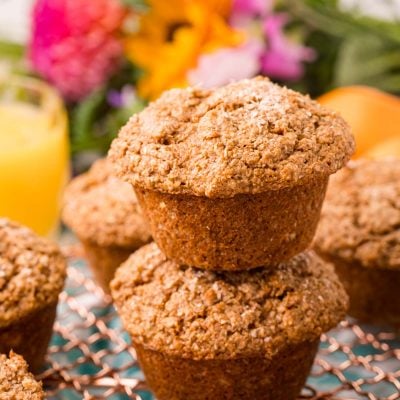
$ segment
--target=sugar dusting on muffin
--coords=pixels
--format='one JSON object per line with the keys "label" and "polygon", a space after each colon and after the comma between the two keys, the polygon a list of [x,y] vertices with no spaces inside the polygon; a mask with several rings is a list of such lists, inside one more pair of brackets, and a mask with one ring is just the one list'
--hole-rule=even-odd
{"label": "sugar dusting on muffin", "polygon": [[126,328],[135,342],[157,351],[181,357],[195,359],[233,358],[262,355],[268,358],[289,345],[318,339],[321,333],[335,326],[345,315],[347,296],[334,273],[332,266],[323,262],[312,252],[300,254],[288,262],[272,268],[261,268],[248,272],[214,272],[182,267],[167,259],[154,243],[141,248],[120,267],[112,284],[112,294]]}
{"label": "sugar dusting on muffin", "polygon": [[307,96],[274,84],[266,78],[259,77],[234,83],[214,90],[186,89],[174,89],[167,92],[140,113],[133,116],[113,142],[109,155],[116,167],[117,174],[127,181],[140,187],[170,193],[183,193],[211,197],[230,197],[240,193],[256,193],[301,184],[312,178],[331,174],[339,169],[347,162],[354,150],[354,139],[346,122],[335,113],[324,108]]}

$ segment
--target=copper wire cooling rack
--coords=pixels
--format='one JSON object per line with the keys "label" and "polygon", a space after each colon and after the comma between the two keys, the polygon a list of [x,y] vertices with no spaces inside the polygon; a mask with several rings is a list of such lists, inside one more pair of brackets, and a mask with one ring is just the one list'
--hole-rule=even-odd
{"label": "copper wire cooling rack", "polygon": [[[75,258],[70,260],[66,289],[61,295],[57,320],[54,327],[54,335],[48,352],[46,369],[38,378],[43,380],[47,393],[48,399],[119,399],[153,400],[147,388],[142,374],[136,360],[135,351],[129,346],[129,337],[123,329],[109,298],[93,282],[83,259]],[[347,320],[336,329],[323,336],[319,352],[306,385],[301,395],[300,399],[350,399],[391,400],[400,399],[400,336],[389,330],[360,325],[352,320]]]}

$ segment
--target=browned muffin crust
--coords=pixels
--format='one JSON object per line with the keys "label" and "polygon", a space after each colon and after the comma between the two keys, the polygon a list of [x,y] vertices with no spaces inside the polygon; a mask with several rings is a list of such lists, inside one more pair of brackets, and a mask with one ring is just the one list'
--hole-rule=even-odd
{"label": "browned muffin crust", "polygon": [[41,383],[36,381],[31,373],[28,372],[28,365],[22,357],[12,352],[11,351],[8,359],[6,355],[0,354],[0,399],[9,400],[41,400],[45,398]]}
{"label": "browned muffin crust", "polygon": [[188,195],[170,194],[136,188],[137,195],[152,231],[154,240],[168,258],[178,263],[203,269],[220,270],[244,270],[266,265],[274,265],[287,260],[308,248],[313,239],[318,222],[328,180],[326,179],[314,180],[304,185],[256,194],[238,195],[231,198],[211,198]]}
{"label": "browned muffin crust", "polygon": [[57,245],[53,244],[48,240],[37,236],[31,230],[1,217],[0,222],[0,328],[5,327],[21,319],[34,311],[38,310],[56,302],[59,294],[63,287],[66,271],[66,262]]}
{"label": "browned muffin crust", "polygon": [[34,373],[38,373],[43,365],[48,346],[53,332],[53,326],[56,316],[57,302],[31,312],[27,316],[20,319],[5,327],[1,327],[0,332],[0,353],[7,354],[12,350],[24,357],[29,366],[29,369]]}
{"label": "browned muffin crust", "polygon": [[331,178],[315,240],[315,249],[322,254],[350,262],[355,261],[365,267],[377,268],[400,269],[400,159],[391,158],[380,160],[361,160],[349,163],[347,167]]}
{"label": "browned muffin crust", "polygon": [[309,373],[319,344],[319,338],[312,342],[305,342],[291,346],[280,351],[271,359],[266,359],[262,353],[258,357],[231,359],[194,360],[171,356],[134,344],[139,363],[145,376],[147,385],[151,388],[157,399],[164,400],[281,400],[293,400],[297,399]]}
{"label": "browned muffin crust", "polygon": [[312,178],[329,175],[343,166],[354,151],[354,141],[348,126],[342,118],[313,101],[309,97],[272,83],[269,79],[260,77],[241,81],[214,90],[186,89],[174,89],[166,92],[139,114],[134,115],[122,129],[112,145],[109,156],[116,166],[117,175],[138,187],[169,193],[183,193],[209,197],[231,197],[237,194],[255,193],[302,184]]}
{"label": "browned muffin crust", "polygon": [[304,253],[281,265],[267,269],[262,268],[248,272],[224,272],[218,273],[180,266],[166,258],[153,242],[138,250],[118,270],[111,286],[113,297],[126,328],[135,343],[165,354],[193,359],[228,359],[244,357],[270,357],[288,346],[318,339],[321,333],[333,327],[344,317],[347,304],[347,297],[331,266],[322,262],[313,252]]}
{"label": "browned muffin crust", "polygon": [[146,223],[142,216],[132,186],[118,179],[113,175],[111,165],[104,159],[97,161],[88,172],[81,175],[74,179],[68,187],[65,194],[62,216],[65,223],[82,239],[88,240],[102,246],[139,247],[152,239]]}
{"label": "browned muffin crust", "polygon": [[348,314],[364,322],[382,325],[390,325],[396,329],[400,329],[400,297],[398,293],[400,285],[400,270],[396,269],[370,268],[366,268],[356,261],[346,262],[339,258],[323,256],[329,258],[334,265],[337,274],[349,296],[350,302],[350,306]]}
{"label": "browned muffin crust", "polygon": [[118,246],[99,246],[92,242],[83,240],[82,243],[85,255],[93,272],[95,280],[103,289],[106,293],[110,293],[110,283],[114,276],[116,270],[137,248],[124,247]]}

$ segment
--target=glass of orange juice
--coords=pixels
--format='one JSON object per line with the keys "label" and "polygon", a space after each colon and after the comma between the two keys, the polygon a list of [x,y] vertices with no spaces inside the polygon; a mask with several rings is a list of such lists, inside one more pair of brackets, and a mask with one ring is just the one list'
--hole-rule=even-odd
{"label": "glass of orange juice", "polygon": [[53,89],[42,81],[26,77],[12,77],[5,81],[0,81],[0,217],[7,217],[30,227],[39,234],[45,236],[52,236],[56,234],[59,223],[59,211],[62,192],[69,175],[69,152],[67,128],[67,116],[61,99]]}

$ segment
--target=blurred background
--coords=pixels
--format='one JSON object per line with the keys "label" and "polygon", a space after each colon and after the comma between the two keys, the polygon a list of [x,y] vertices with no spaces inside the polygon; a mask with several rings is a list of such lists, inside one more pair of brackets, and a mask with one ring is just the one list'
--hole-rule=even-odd
{"label": "blurred background", "polygon": [[112,140],[129,117],[169,88],[191,85],[207,87],[219,86],[235,80],[261,75],[311,96],[327,106],[339,111],[352,126],[357,142],[357,157],[377,157],[400,154],[400,40],[400,0],[202,0],[0,0],[0,213],[30,226],[41,234],[52,235],[58,225],[58,211],[63,188],[70,175],[85,171],[95,159],[105,154]]}

